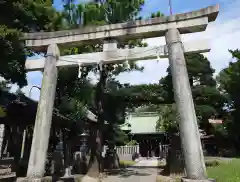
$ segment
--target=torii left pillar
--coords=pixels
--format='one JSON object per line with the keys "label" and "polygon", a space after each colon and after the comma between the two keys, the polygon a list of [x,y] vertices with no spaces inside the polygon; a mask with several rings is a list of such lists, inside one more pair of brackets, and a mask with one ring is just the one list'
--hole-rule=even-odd
{"label": "torii left pillar", "polygon": [[56,64],[59,58],[60,54],[57,44],[52,44],[48,47],[44,69],[40,98],[38,105],[35,123],[33,136],[30,156],[28,165],[27,176],[26,178],[21,178],[16,181],[21,182],[37,182],[42,180],[40,179],[44,176],[45,170],[45,163],[46,159],[50,133],[53,111],[55,95],[57,80],[58,72]]}

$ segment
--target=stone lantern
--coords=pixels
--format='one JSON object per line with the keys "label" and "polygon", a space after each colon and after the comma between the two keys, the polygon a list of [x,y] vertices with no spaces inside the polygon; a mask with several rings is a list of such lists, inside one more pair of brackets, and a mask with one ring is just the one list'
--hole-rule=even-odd
{"label": "stone lantern", "polygon": [[88,148],[87,145],[88,141],[88,137],[89,137],[88,133],[84,132],[80,135],[81,146],[80,144],[80,150],[81,156],[85,156],[87,152]]}

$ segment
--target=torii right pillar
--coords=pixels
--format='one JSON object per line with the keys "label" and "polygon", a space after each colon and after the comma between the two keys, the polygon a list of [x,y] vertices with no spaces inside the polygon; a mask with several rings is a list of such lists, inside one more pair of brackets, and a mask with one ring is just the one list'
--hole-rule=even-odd
{"label": "torii right pillar", "polygon": [[170,66],[172,77],[173,86],[175,99],[180,120],[179,123],[181,142],[184,158],[187,177],[182,178],[182,182],[205,182],[216,181],[212,179],[208,179],[206,174],[206,170],[202,148],[200,140],[200,136],[198,128],[196,115],[192,95],[186,65],[183,48],[180,35],[179,30],[174,28],[167,30],[165,37],[168,48]]}

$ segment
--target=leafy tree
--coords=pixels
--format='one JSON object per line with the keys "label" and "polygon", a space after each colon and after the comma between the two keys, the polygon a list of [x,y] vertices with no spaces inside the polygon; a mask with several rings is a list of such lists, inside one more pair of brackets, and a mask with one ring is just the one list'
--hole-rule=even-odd
{"label": "leafy tree", "polygon": [[160,131],[165,131],[169,133],[170,134],[177,133],[178,131],[178,125],[177,120],[178,122],[177,113],[177,109],[175,104],[168,104],[170,105],[163,104],[165,105],[160,105],[157,110],[159,114],[159,120],[157,122],[156,129]]}
{"label": "leafy tree", "polygon": [[[118,1],[107,0],[105,1],[97,1],[84,4],[77,4],[72,1],[65,1],[63,16],[65,20],[63,21],[67,28],[77,28],[83,26],[92,26],[109,24],[114,23],[120,23],[137,19],[141,19],[138,15],[144,2],[145,1],[125,0]],[[99,121],[98,122],[99,126],[93,132],[100,132],[105,129],[100,129],[98,128],[106,127],[109,133],[116,134],[117,130],[119,135],[121,133],[117,124],[121,123],[124,114],[124,103],[121,102],[118,96],[109,95],[113,90],[118,88],[120,84],[112,78],[122,72],[133,70],[142,70],[142,68],[137,66],[133,61],[128,68],[128,64],[110,64],[105,66],[104,72],[100,72],[100,80],[97,86],[93,86],[88,102],[83,102],[83,105],[88,105],[98,117]],[[76,78],[76,70],[66,68],[65,71],[60,72],[63,76],[68,74],[68,78],[58,80],[58,92],[62,93],[57,95],[59,101],[57,105],[59,105],[62,96],[66,97],[70,100],[73,99],[82,102],[83,97],[79,94],[73,88],[81,89],[79,82],[85,80],[89,72],[99,73],[99,70],[94,66],[89,66],[82,68],[83,73],[80,79]],[[61,54],[77,54],[89,52],[102,51],[102,44],[97,45],[83,45],[61,50]],[[128,47],[132,48],[136,46],[147,46],[140,40],[132,40],[127,43]],[[108,144],[115,144],[117,143],[113,140],[122,137],[114,137],[111,135],[105,135],[104,137]],[[110,124],[106,126],[103,125],[103,120],[108,120]],[[96,171],[98,170],[90,167],[89,172]],[[120,47],[124,48],[127,44],[121,44]],[[104,143],[98,137],[97,141]],[[75,86],[68,86],[70,82]],[[110,89],[107,95],[105,91]],[[102,147],[92,146],[99,149]],[[117,109],[119,106],[122,110]],[[99,133],[99,137],[103,135]],[[94,164],[90,166],[98,166]],[[66,91],[62,88],[68,89]],[[114,100],[116,102],[113,104],[112,104]],[[122,117],[116,117],[117,115]]]}
{"label": "leafy tree", "polygon": [[[100,72],[100,82],[95,86],[87,83],[90,81],[86,79],[89,72],[99,73],[99,70],[94,65],[83,67],[81,78],[77,78],[78,69],[70,69],[68,68],[60,70],[58,83],[57,86],[57,93],[56,106],[61,107],[62,100],[72,100],[82,103],[82,106],[88,105],[98,117],[98,124],[94,131],[91,132],[97,134],[93,140],[100,142],[96,145],[92,146],[92,152],[90,163],[89,174],[92,173],[92,176],[96,176],[98,172],[96,161],[96,149],[101,150],[101,146],[103,142],[101,138],[102,134],[103,120],[111,118],[105,118],[107,114],[104,113],[104,117],[103,118],[104,100],[110,103],[110,99],[105,99],[104,92],[105,83],[115,82],[111,79],[113,75],[117,75],[121,72],[125,71],[129,71],[126,64],[117,64],[117,68],[114,64],[110,64],[104,67],[104,72]],[[73,4],[73,1],[69,1],[65,4],[63,13],[64,23],[68,28],[78,28],[79,26],[102,25],[109,23],[116,23],[130,20],[133,15],[140,7],[142,5],[140,1],[132,6],[131,2],[127,1],[108,1],[101,3]],[[102,44],[97,45],[88,45],[78,46],[67,49],[60,50],[62,54],[76,54],[89,52],[102,51]],[[86,102],[82,100],[83,97],[81,92],[78,92],[84,84],[91,85],[89,88],[93,90],[90,93]],[[142,46],[141,41],[137,40],[128,42],[129,47],[136,45]],[[130,65],[130,69],[141,70],[136,64],[132,63]],[[128,11],[124,10],[125,13],[121,15],[119,10],[124,9],[126,4],[129,6]],[[111,126],[115,126],[116,121],[110,120]],[[118,129],[115,127],[109,127],[113,130]],[[77,110],[71,110],[68,110],[73,113]],[[124,43],[121,47],[125,47]],[[65,75],[69,75],[66,78]],[[105,109],[107,107],[105,103]],[[101,159],[97,161],[100,162]],[[110,12],[112,13],[105,13]]]}
{"label": "leafy tree", "polygon": [[[214,69],[211,68],[210,63],[207,58],[202,55],[203,54],[194,53],[192,54],[185,55],[190,85],[191,87],[198,121],[201,128],[205,129],[205,131],[209,133],[213,132],[212,129],[211,124],[209,124],[208,119],[215,117],[223,117],[223,107],[226,99],[219,91],[216,86],[216,82],[213,77]],[[171,71],[169,67],[167,70],[168,75],[160,80],[160,84],[163,88],[164,92],[163,93],[163,97],[166,103],[174,103],[174,95],[172,83]]]}
{"label": "leafy tree", "polygon": [[136,107],[142,106],[146,106],[162,104],[166,102],[165,101],[163,93],[164,91],[160,84],[143,84],[137,85],[123,84],[125,85],[121,85],[121,87],[110,94],[120,97],[125,101],[126,105],[127,108],[132,109]]}
{"label": "leafy tree", "polygon": [[20,87],[26,85],[25,70],[24,72],[25,60],[26,58],[24,48],[19,42],[19,33],[17,30],[13,29],[9,29],[5,26],[1,26],[0,29],[0,46],[1,52],[0,50],[1,55],[2,61],[1,61],[0,76],[4,78],[4,79],[13,83],[18,83]]}
{"label": "leafy tree", "polygon": [[8,82],[4,81],[0,81],[0,91],[2,91],[9,92],[11,87],[10,87]]}
{"label": "leafy tree", "polygon": [[[62,100],[74,100],[75,103],[82,103],[82,106],[87,105],[92,109],[94,113],[98,115],[98,125],[96,129],[93,133],[98,133],[95,140],[101,142],[96,146],[91,147],[96,149],[96,148],[100,149],[99,145],[103,143],[100,138],[103,125],[103,120],[107,120],[111,123],[104,129],[107,129],[109,134],[111,133],[116,135],[121,133],[117,124],[121,123],[124,113],[124,103],[120,102],[119,97],[107,94],[104,94],[106,90],[110,89],[109,93],[118,88],[119,84],[116,80],[112,79],[113,75],[117,75],[122,72],[133,70],[142,70],[142,68],[137,66],[133,61],[129,67],[125,64],[110,64],[106,66],[104,72],[100,72],[100,80],[96,87],[92,85],[89,89],[94,89],[90,92],[88,102],[82,101],[83,96],[78,92],[85,83],[86,84],[90,85],[86,79],[89,72],[99,73],[99,70],[94,66],[87,66],[82,69],[82,74],[81,78],[77,78],[77,69],[70,69],[68,68],[60,70],[60,78],[57,85],[57,93],[56,106],[63,108]],[[138,16],[138,12],[140,11],[144,1],[125,0],[117,1],[113,1],[109,0],[92,2],[84,4],[77,4],[70,0],[71,1],[65,1],[64,10],[62,14],[64,25],[68,28],[77,28],[83,26],[92,26],[116,23],[120,23],[137,19],[141,19]],[[62,54],[77,54],[98,51],[102,51],[102,44],[97,45],[81,45],[67,49],[63,48],[61,51]],[[128,47],[132,48],[136,46],[147,46],[139,40],[132,40],[127,43]],[[111,135],[103,136],[109,144],[117,143],[116,139],[122,137],[114,137]],[[91,164],[92,168],[89,169],[89,173],[99,170],[94,168],[95,164]],[[91,162],[93,163],[96,152],[94,151]],[[70,109],[69,112],[74,114],[75,110]],[[121,44],[120,47],[124,48],[127,44]],[[83,84],[79,84],[83,82],[84,79],[84,84]],[[65,75],[69,75],[66,78]],[[122,117],[116,117],[117,115]],[[108,140],[112,138],[112,141]],[[122,110],[116,109],[121,108]]]}
{"label": "leafy tree", "polygon": [[44,1],[40,0],[30,0],[26,1],[14,0],[2,0],[0,8],[0,49],[1,57],[0,76],[4,77],[7,81],[11,81],[13,83],[17,83],[21,87],[26,85],[25,70],[24,71],[26,57],[32,55],[30,50],[25,47],[24,42],[20,41],[20,37],[22,36],[22,32],[32,32],[46,30],[53,30],[58,29],[59,22],[61,21],[60,16],[52,7],[51,1],[47,0]]}
{"label": "leafy tree", "polygon": [[240,151],[239,142],[240,141],[239,128],[240,124],[239,121],[240,103],[240,99],[239,94],[240,88],[239,84],[240,78],[239,71],[240,73],[240,50],[236,49],[238,50],[232,50],[228,51],[232,54],[234,61],[230,62],[228,67],[222,70],[219,74],[217,78],[221,92],[225,94],[228,99],[227,106],[226,104],[226,109],[228,113],[227,117],[226,117],[224,122],[227,128],[229,137],[231,138],[238,153],[239,155]]}
{"label": "leafy tree", "polygon": [[[4,105],[3,100],[3,96],[2,95],[4,94],[0,94],[0,118],[6,116],[6,111],[3,105]],[[5,81],[0,81],[0,93],[5,92],[9,92],[10,88],[8,85],[9,84]]]}
{"label": "leafy tree", "polygon": [[[161,96],[161,87],[157,84],[151,84],[147,85],[143,84],[139,85],[120,84],[115,82],[115,87],[113,87],[113,83],[112,82],[110,87],[109,84],[106,90],[107,94],[106,101],[107,106],[104,110],[109,117],[108,121],[111,121],[115,127],[116,128],[112,130],[116,134],[116,137],[114,137],[119,139],[117,141],[113,140],[114,136],[109,137],[114,144],[119,143],[123,144],[127,142],[127,138],[122,132],[119,128],[119,125],[124,124],[126,115],[127,112],[132,111],[137,107],[148,106],[146,107],[150,109],[149,105],[151,104],[153,110],[157,108],[153,107],[163,102],[163,98]],[[108,132],[111,131],[111,130],[108,130]]]}
{"label": "leafy tree", "polygon": [[6,116],[6,112],[4,108],[1,106],[0,107],[0,118]]}
{"label": "leafy tree", "polygon": [[159,11],[155,13],[153,13],[151,14],[151,18],[162,17],[165,15],[163,14]]}

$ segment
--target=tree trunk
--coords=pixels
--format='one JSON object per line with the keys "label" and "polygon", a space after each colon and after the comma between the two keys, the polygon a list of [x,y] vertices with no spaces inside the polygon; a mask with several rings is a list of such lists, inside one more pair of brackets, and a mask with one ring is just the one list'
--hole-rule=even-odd
{"label": "tree trunk", "polygon": [[18,175],[18,169],[20,158],[21,148],[21,144],[20,140],[22,137],[20,135],[19,131],[19,127],[16,125],[12,125],[10,129],[11,135],[10,133],[9,149],[11,157],[14,157],[14,163],[12,167],[13,172],[16,172]]}
{"label": "tree trunk", "polygon": [[64,157],[64,164],[65,172],[64,176],[69,176],[71,175],[70,166],[71,153],[70,148],[71,146],[69,141],[68,134],[66,131],[63,131],[63,141]]}
{"label": "tree trunk", "polygon": [[104,163],[105,163],[105,167],[109,169],[116,169],[120,168],[120,163],[119,158],[115,149],[115,144],[109,144],[108,147],[107,154],[106,152]]}
{"label": "tree trunk", "polygon": [[103,143],[102,132],[102,127],[104,124],[103,102],[104,91],[106,83],[107,77],[107,71],[105,70],[100,69],[100,79],[97,85],[96,90],[95,102],[97,110],[98,120],[97,124],[93,127],[91,129],[91,142],[90,140],[91,146],[91,154],[88,168],[88,172],[87,175],[97,178],[104,170],[102,154]]}
{"label": "tree trunk", "polygon": [[1,157],[6,157],[7,155],[8,149],[9,145],[8,147],[9,144],[10,130],[8,125],[5,125],[5,128],[3,140],[2,144]]}
{"label": "tree trunk", "polygon": [[113,150],[111,155],[110,160],[109,162],[112,169],[119,169],[120,167],[120,163],[119,158],[115,150]]}
{"label": "tree trunk", "polygon": [[180,136],[176,134],[172,134],[171,136],[170,145],[171,143],[167,158],[167,172],[171,174],[180,174],[185,173],[185,168],[184,164],[182,151],[181,146]]}
{"label": "tree trunk", "polygon": [[90,158],[88,166],[88,170],[87,175],[91,177],[98,178],[100,174],[103,170],[102,163],[102,156],[101,154],[102,150],[101,137],[99,129],[98,130],[97,126],[93,126],[95,127],[91,127],[90,132],[90,150],[91,148]]}

